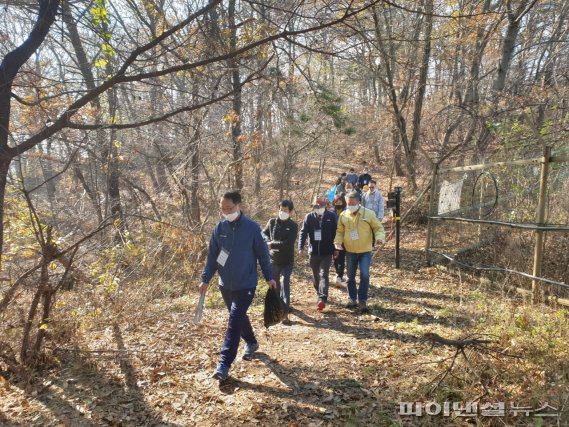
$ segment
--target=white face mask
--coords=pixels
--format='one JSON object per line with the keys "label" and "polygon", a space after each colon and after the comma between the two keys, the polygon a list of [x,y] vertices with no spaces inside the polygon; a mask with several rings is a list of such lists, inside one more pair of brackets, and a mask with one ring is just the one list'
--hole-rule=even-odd
{"label": "white face mask", "polygon": [[231,222],[235,221],[238,217],[240,213],[240,211],[235,212],[230,214],[223,214],[224,218],[228,221]]}
{"label": "white face mask", "polygon": [[315,211],[317,215],[323,215],[323,214],[325,210],[325,208],[318,208],[313,210]]}
{"label": "white face mask", "polygon": [[286,220],[290,217],[289,213],[283,211],[279,211],[279,213],[278,215],[280,220]]}
{"label": "white face mask", "polygon": [[350,212],[354,213],[359,209],[360,205],[359,204],[357,205],[348,205],[347,207],[350,211]]}

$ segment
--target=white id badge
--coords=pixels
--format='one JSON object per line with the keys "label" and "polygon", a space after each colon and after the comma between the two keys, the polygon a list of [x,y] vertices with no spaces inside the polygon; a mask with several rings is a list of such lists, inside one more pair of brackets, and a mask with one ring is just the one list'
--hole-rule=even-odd
{"label": "white id badge", "polygon": [[357,229],[355,229],[351,231],[351,240],[358,240],[359,238],[358,232]]}
{"label": "white id badge", "polygon": [[315,230],[314,233],[314,240],[316,241],[320,241],[322,240],[321,231],[322,230]]}
{"label": "white id badge", "polygon": [[222,248],[219,254],[217,259],[217,263],[221,265],[223,267],[225,264],[229,256],[229,252],[223,248]]}

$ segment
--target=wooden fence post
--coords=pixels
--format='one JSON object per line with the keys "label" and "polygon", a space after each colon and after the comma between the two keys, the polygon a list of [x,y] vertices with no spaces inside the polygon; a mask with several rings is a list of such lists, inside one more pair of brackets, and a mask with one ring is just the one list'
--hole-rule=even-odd
{"label": "wooden fence post", "polygon": [[[537,219],[536,221],[538,225],[544,225],[546,205],[546,199],[548,184],[549,165],[551,157],[551,146],[545,146],[543,157],[541,164],[540,183],[539,198],[537,212]],[[536,230],[536,234],[534,251],[533,276],[541,277],[544,243],[544,235],[545,231],[541,230]],[[532,302],[535,303],[538,301],[539,289],[539,281],[533,278],[532,283]]]}
{"label": "wooden fence post", "polygon": [[[431,187],[429,209],[429,216],[434,216],[435,212],[435,201],[437,182],[437,178],[439,167],[437,163],[433,168],[433,173],[431,183]],[[434,221],[430,218],[428,218],[427,233],[425,247],[425,253],[427,265],[431,266],[432,264],[431,260],[432,258],[429,251],[432,242],[433,226]]]}

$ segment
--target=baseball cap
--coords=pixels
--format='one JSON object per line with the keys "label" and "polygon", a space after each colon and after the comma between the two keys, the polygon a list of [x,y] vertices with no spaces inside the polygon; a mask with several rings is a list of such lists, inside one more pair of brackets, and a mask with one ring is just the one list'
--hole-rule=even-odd
{"label": "baseball cap", "polygon": [[322,207],[326,207],[328,203],[328,198],[324,195],[316,195],[312,204],[313,206]]}

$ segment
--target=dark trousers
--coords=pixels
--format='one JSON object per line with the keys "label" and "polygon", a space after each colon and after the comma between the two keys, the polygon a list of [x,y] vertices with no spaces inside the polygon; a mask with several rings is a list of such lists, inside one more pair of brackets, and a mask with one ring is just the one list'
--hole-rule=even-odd
{"label": "dark trousers", "polygon": [[220,286],[221,293],[224,301],[229,311],[229,319],[225,337],[220,354],[220,363],[229,368],[235,359],[237,354],[240,338],[242,338],[248,343],[252,344],[257,342],[251,324],[247,315],[247,311],[253,300],[255,292],[255,288],[235,291],[227,290]]}
{"label": "dark trousers", "polygon": [[[288,310],[290,305],[290,280],[293,269],[293,264],[284,265],[280,265],[272,263],[272,267],[273,277],[276,282],[278,291],[282,300],[285,304]],[[282,275],[282,281],[280,280]]]}
{"label": "dark trousers", "polygon": [[332,255],[328,255],[324,256],[310,256],[310,265],[312,270],[313,276],[313,281],[314,287],[318,294],[318,298],[326,302],[328,297],[329,283],[329,271],[332,261]]}
{"label": "dark trousers", "polygon": [[344,250],[340,250],[339,252],[338,250],[338,254],[334,259],[334,265],[337,276],[341,278],[343,277],[345,271],[345,267],[346,251]]}

